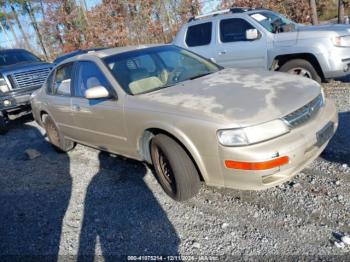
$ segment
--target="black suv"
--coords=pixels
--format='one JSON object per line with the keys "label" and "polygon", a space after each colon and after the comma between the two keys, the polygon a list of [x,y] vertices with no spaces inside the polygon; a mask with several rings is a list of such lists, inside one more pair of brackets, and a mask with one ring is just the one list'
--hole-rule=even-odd
{"label": "black suv", "polygon": [[27,51],[22,49],[11,49],[7,50],[0,50],[0,134],[4,134],[7,130],[8,125],[8,121],[23,114],[30,113],[30,95],[34,91],[42,86],[52,68],[52,64],[41,61],[38,57]]}

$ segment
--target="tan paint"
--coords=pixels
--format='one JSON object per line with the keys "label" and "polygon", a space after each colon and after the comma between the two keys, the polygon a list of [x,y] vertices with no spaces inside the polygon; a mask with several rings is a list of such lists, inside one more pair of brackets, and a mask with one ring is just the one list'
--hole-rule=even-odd
{"label": "tan paint", "polygon": [[[143,161],[145,156],[140,155],[140,140],[146,130],[155,128],[163,130],[173,135],[188,149],[200,170],[207,184],[211,185],[247,189],[263,189],[280,183],[291,178],[322,152],[328,141],[320,148],[314,149],[316,133],[330,121],[334,122],[336,128],[338,122],[336,109],[331,101],[327,101],[314,118],[285,135],[265,142],[243,147],[225,147],[220,145],[217,138],[217,130],[222,129],[235,128],[256,125],[280,118],[302,107],[320,94],[320,87],[316,82],[287,74],[233,69],[225,69],[214,74],[194,80],[186,81],[174,86],[149,93],[135,96],[127,95],[121,88],[99,58],[108,55],[133,50],[130,46],[122,49],[112,49],[76,57],[66,61],[90,60],[99,65],[114,89],[113,98],[98,101],[81,98],[57,98],[48,96],[43,88],[32,99],[33,112],[36,120],[40,123],[40,113],[44,111],[49,113],[55,121],[60,123],[60,131],[66,136],[80,143]],[[228,159],[240,161],[253,162],[267,161],[277,154],[289,156],[292,160],[288,166],[280,169],[250,172],[230,170],[224,167],[224,161]],[[80,110],[73,110],[77,105]]]}

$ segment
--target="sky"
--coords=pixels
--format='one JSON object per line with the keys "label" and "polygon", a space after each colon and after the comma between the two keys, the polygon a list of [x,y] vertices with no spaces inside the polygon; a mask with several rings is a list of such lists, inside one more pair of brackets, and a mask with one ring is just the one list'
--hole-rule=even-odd
{"label": "sky", "polygon": [[[21,23],[24,28],[25,31],[28,32],[29,37],[32,45],[36,49],[35,51],[41,52],[41,50],[37,43],[36,44],[36,39],[34,29],[30,25],[28,16],[25,16],[21,15],[20,18]],[[202,4],[202,10],[201,12],[202,14],[211,12],[212,11],[216,8],[221,1],[222,0],[199,0]],[[3,32],[0,32],[0,47],[6,48],[10,48],[15,47],[15,43],[13,37],[9,31],[8,36],[9,40]],[[95,6],[99,4],[103,0],[85,0],[87,5],[88,10]],[[16,32],[17,36],[21,35],[17,27],[14,27]],[[38,15],[36,20],[40,21],[41,19],[40,15]]]}

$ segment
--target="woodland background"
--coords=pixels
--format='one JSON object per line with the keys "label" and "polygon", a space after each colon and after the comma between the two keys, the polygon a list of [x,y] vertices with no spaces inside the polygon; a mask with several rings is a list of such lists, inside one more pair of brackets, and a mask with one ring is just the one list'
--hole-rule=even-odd
{"label": "woodland background", "polygon": [[[338,0],[332,0],[224,0],[220,1],[216,0],[100,0],[91,7],[83,0],[0,0],[0,48],[18,47],[25,48],[50,61],[60,54],[83,48],[100,47],[110,47],[151,43],[166,43],[171,42],[179,27],[191,17],[202,13],[204,5],[211,4],[213,10],[234,6],[257,7],[266,7],[282,13],[298,22],[305,23],[315,23],[319,21],[332,19],[337,16]],[[346,15],[349,5],[348,1],[341,1]]]}

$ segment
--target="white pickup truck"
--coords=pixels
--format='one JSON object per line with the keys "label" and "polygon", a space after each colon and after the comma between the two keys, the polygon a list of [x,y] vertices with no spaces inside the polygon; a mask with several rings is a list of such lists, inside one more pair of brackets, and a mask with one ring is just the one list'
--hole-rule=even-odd
{"label": "white pickup truck", "polygon": [[329,79],[343,77],[349,74],[350,58],[350,25],[330,25],[308,26],[298,24],[273,11],[265,9],[233,8],[191,18],[181,29],[174,40],[173,44],[186,48],[212,60],[225,67],[256,68],[287,72],[314,79],[319,82]]}

